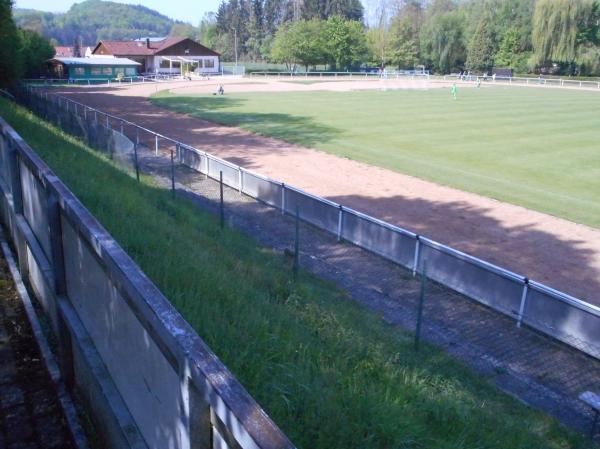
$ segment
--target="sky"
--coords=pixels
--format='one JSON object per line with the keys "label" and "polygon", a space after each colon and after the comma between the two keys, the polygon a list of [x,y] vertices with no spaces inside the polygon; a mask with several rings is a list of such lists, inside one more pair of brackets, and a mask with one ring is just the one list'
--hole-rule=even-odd
{"label": "sky", "polygon": [[[191,23],[197,26],[206,12],[216,11],[221,0],[136,0],[115,0],[120,3],[139,4],[155,10],[171,18]],[[81,2],[70,0],[15,0],[15,7],[20,8],[29,8],[52,12],[64,12],[68,10],[72,4]],[[364,6],[370,3],[374,0],[362,0]]]}

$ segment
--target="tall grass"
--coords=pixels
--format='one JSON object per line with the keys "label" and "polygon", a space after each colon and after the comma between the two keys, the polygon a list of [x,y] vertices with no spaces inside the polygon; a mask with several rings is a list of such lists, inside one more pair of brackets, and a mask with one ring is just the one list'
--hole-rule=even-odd
{"label": "tall grass", "polygon": [[218,219],[181,198],[173,200],[147,177],[139,184],[110,161],[18,107],[0,99],[0,114],[21,134],[121,244],[287,434],[302,449],[397,448],[584,448],[585,440],[559,426],[556,421],[503,394],[482,378],[436,349],[426,346],[416,355],[410,336],[388,325],[376,315],[360,307],[334,286],[303,272],[295,285],[281,257],[258,245],[254,240],[231,229],[220,231]]}

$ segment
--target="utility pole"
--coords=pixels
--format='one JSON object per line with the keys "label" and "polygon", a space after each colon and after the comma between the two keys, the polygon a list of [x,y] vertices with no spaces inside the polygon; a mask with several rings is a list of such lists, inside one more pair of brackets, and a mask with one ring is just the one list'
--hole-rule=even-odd
{"label": "utility pole", "polygon": [[235,27],[233,28],[234,34],[234,43],[235,61],[235,66],[237,69],[238,63],[238,59],[237,40],[237,27]]}

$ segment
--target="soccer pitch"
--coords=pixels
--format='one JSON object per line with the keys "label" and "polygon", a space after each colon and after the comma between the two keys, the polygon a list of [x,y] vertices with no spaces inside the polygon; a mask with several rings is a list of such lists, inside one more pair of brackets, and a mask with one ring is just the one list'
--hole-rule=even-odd
{"label": "soccer pitch", "polygon": [[333,92],[326,91],[300,92],[238,93],[218,97],[211,95],[180,96],[169,92],[160,92],[151,99],[157,105],[219,123],[244,128],[248,130],[457,188],[600,228],[600,127],[600,92],[536,88],[494,87],[479,88],[459,88],[458,99],[453,101],[449,89]]}

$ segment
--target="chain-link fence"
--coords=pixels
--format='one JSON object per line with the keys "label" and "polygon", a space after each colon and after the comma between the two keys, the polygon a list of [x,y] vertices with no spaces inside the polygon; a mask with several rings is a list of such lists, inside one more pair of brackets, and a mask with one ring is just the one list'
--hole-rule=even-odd
{"label": "chain-link fence", "polygon": [[[170,164],[181,164],[216,180],[222,176],[224,184],[280,210],[285,214],[298,214],[300,219],[335,235],[339,241],[346,241],[375,253],[416,273],[426,264],[428,277],[503,314],[514,318],[516,327],[526,325],[595,357],[600,359],[600,308],[512,272],[419,235],[328,200],[310,194],[299,189],[268,178],[135,124],[68,99],[30,88],[23,100],[35,111],[68,132],[80,137],[87,143],[134,170],[138,169],[137,148],[141,145],[154,150],[155,154],[170,156]],[[175,188],[175,169],[171,168],[171,188]]]}

